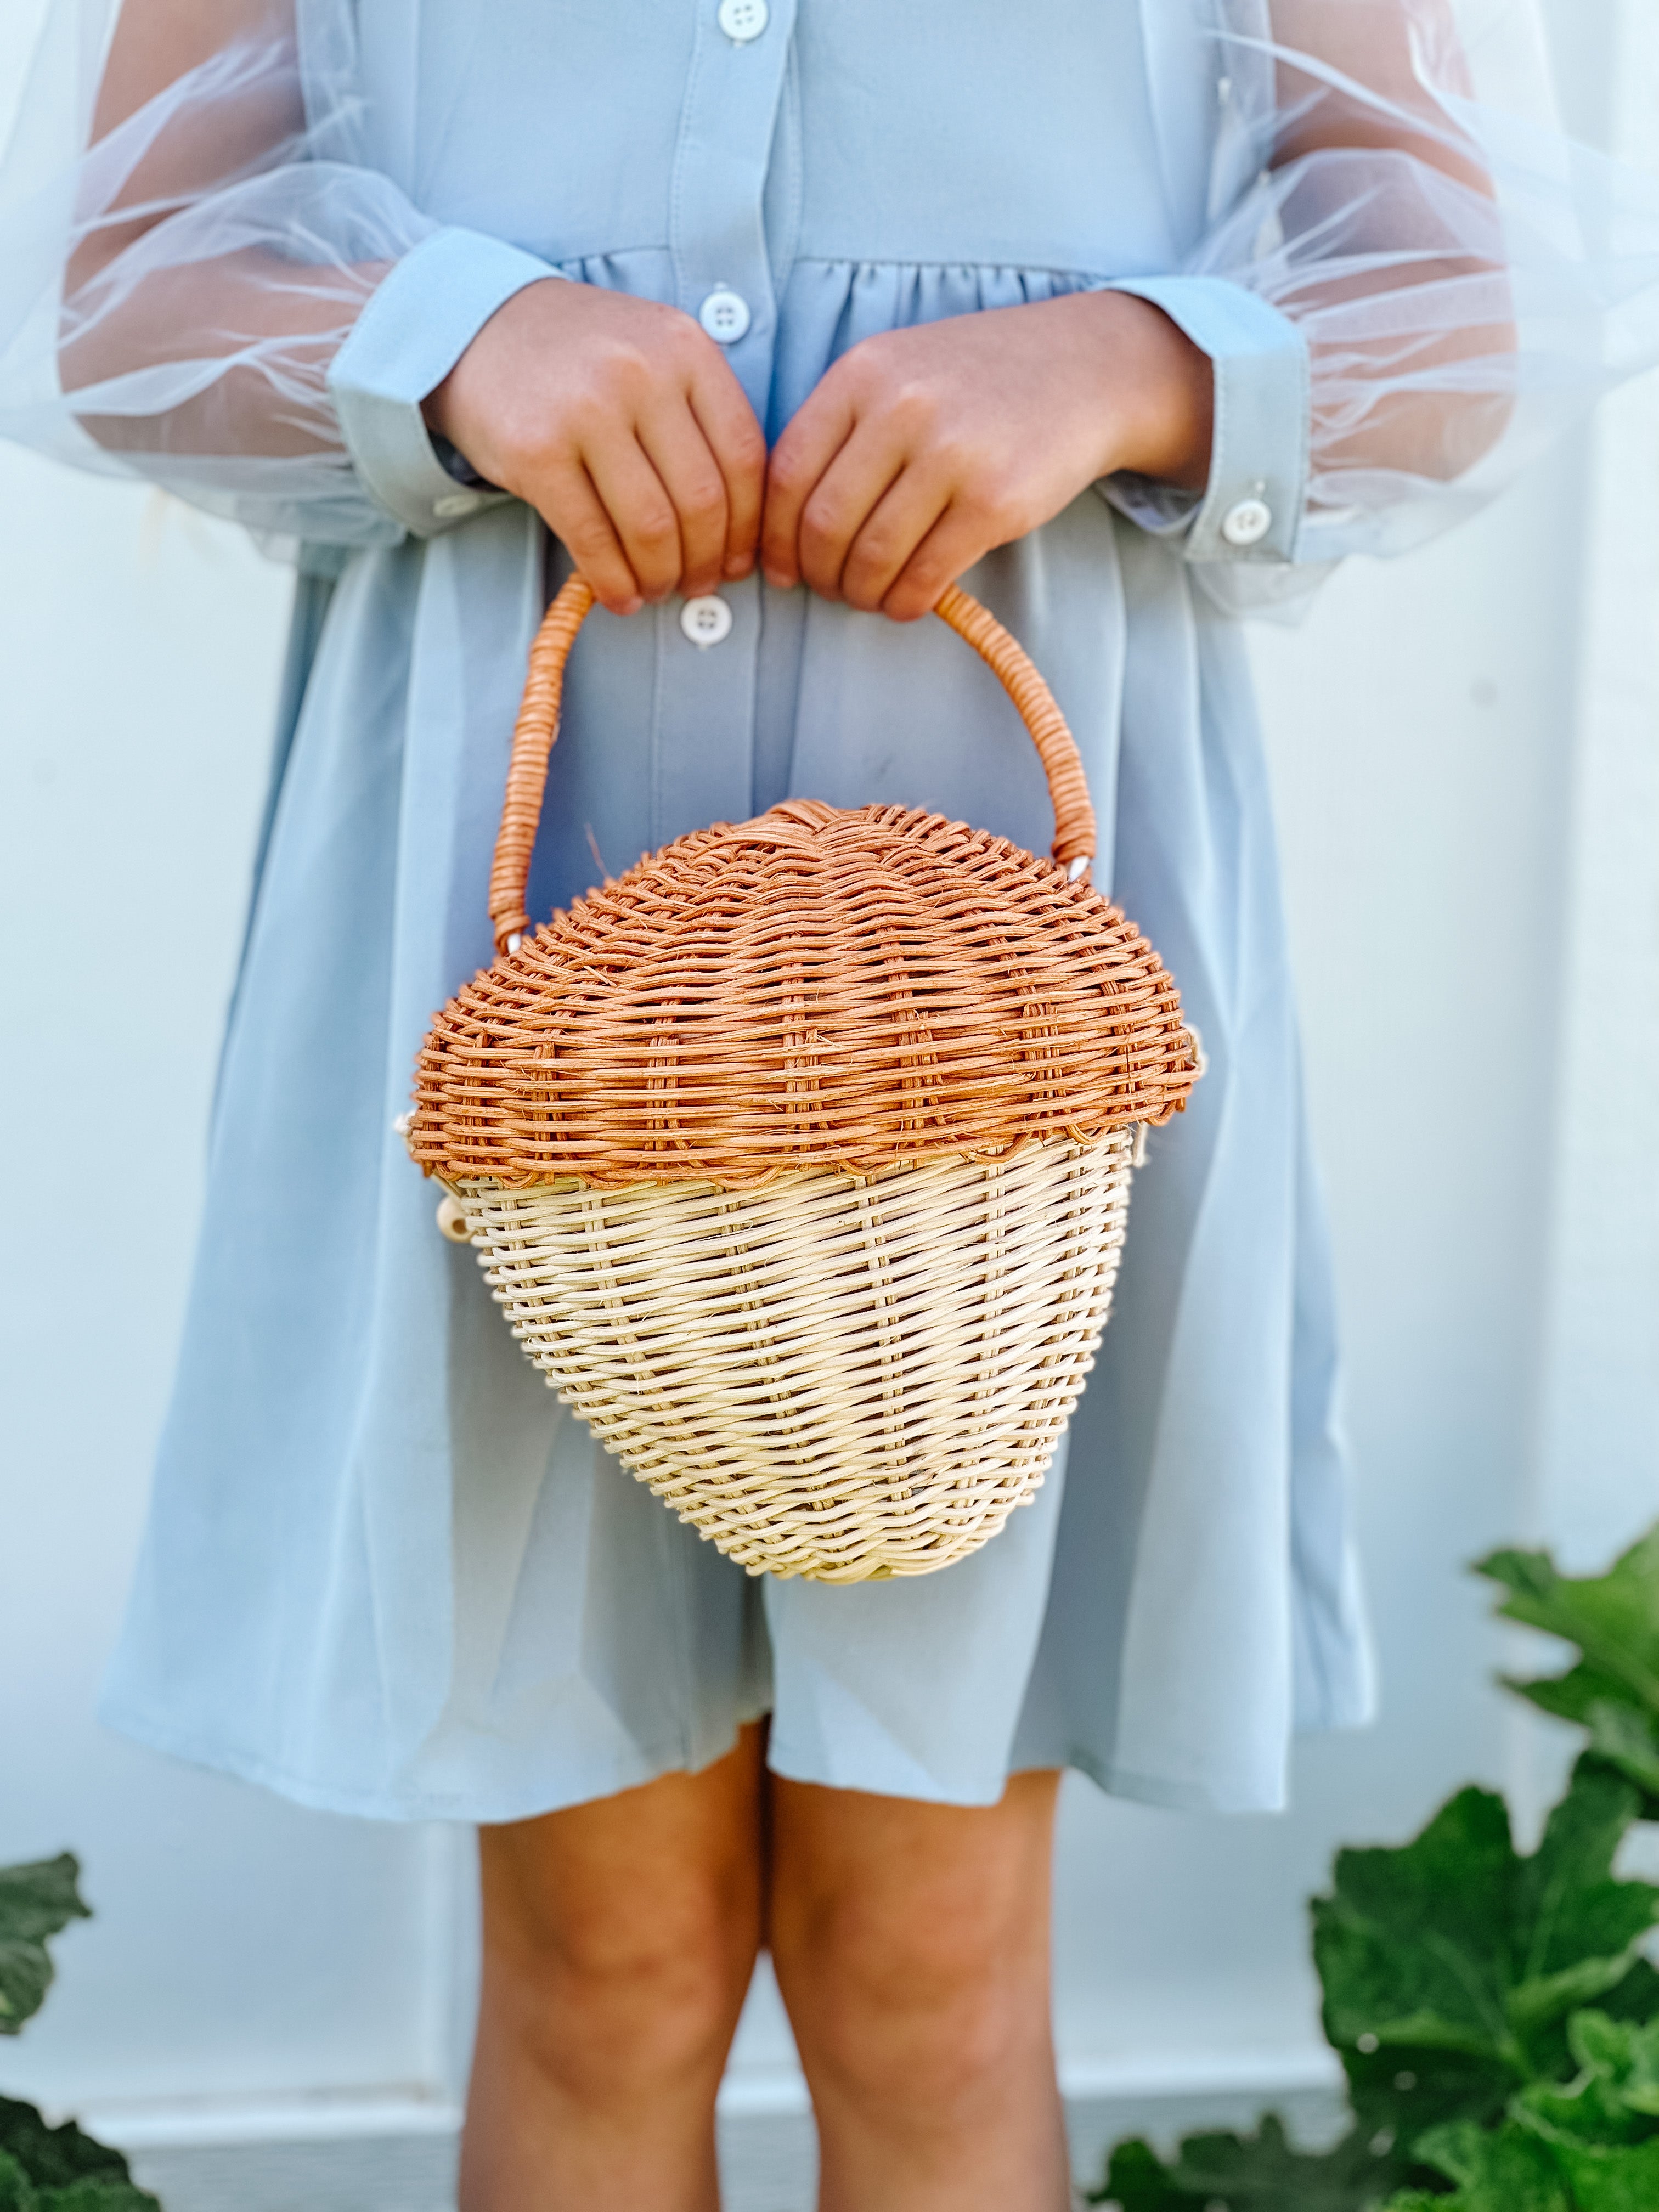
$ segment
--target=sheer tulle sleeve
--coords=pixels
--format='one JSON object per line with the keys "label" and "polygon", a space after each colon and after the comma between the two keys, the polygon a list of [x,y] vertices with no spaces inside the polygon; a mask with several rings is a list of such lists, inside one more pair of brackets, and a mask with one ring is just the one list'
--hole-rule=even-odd
{"label": "sheer tulle sleeve", "polygon": [[[1181,140],[1179,191],[1209,191],[1181,268],[1132,283],[1178,320],[1216,362],[1218,430],[1209,489],[1200,501],[1121,479],[1107,494],[1146,526],[1176,537],[1223,604],[1243,606],[1304,592],[1319,568],[1353,551],[1399,551],[1472,511],[1611,382],[1659,357],[1659,191],[1650,180],[1566,143],[1553,123],[1533,0],[1143,0],[1149,47],[1187,50],[1168,75],[1201,94],[1199,125]],[[556,271],[503,241],[432,223],[374,161],[351,43],[356,9],[336,0],[57,0],[0,179],[0,432],[84,465],[152,479],[271,538],[348,546],[442,528],[490,496],[449,477],[421,422],[418,404],[512,291]]]}
{"label": "sheer tulle sleeve", "polygon": [[[1222,603],[1243,608],[1304,593],[1316,568],[1356,551],[1390,555],[1420,542],[1484,504],[1547,442],[1610,386],[1659,359],[1659,186],[1645,175],[1569,143],[1556,125],[1534,0],[1210,0],[1206,24],[1215,111],[1208,210],[1200,240],[1181,273],[1140,285],[1216,356],[1220,413],[1212,494],[1196,508],[1148,485],[1117,486],[1113,498],[1150,527],[1186,533],[1188,552]],[[1210,327],[1242,313],[1249,340],[1230,348]]]}
{"label": "sheer tulle sleeve", "polygon": [[[279,544],[362,545],[437,527],[482,502],[446,472],[399,381],[430,391],[494,309],[520,285],[554,272],[501,242],[437,227],[362,155],[349,11],[331,0],[219,0],[187,10],[159,0],[55,0],[0,176],[0,433],[85,467],[146,478]],[[417,292],[442,303],[428,314],[415,313]]]}

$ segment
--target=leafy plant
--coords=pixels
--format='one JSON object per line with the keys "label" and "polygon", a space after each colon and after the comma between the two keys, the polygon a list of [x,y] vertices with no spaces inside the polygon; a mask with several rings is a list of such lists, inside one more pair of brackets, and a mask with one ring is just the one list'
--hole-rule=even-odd
{"label": "leafy plant", "polygon": [[1323,1984],[1326,2037],[1343,2058],[1358,2118],[1418,2135],[1430,2118],[1493,2119],[1516,2089],[1532,2081],[1556,2079],[1570,2062],[1566,2021],[1579,2008],[1613,1998],[1632,1975],[1645,2004],[1650,1978],[1635,1948],[1659,1919],[1659,1888],[1613,1878],[1613,1859],[1636,1817],[1638,1793],[1620,1779],[1582,1765],[1530,1859],[1516,1853],[1506,1807],[1496,1795],[1472,1788],[1452,1798],[1415,1841],[1398,1850],[1343,1850],[1336,1859],[1334,1893],[1313,1904],[1315,1960]]}
{"label": "leafy plant", "polygon": [[15,2035],[42,2004],[54,1974],[46,1942],[75,1918],[90,1917],[77,1891],[77,1863],[71,1856],[64,1853],[54,1860],[0,1869],[0,2034]]}
{"label": "leafy plant", "polygon": [[1589,1579],[1563,1577],[1547,1553],[1501,1550],[1478,1564],[1475,1571],[1500,1584],[1510,1593],[1498,1609],[1501,1616],[1546,1632],[1578,1647],[1579,1660],[1563,1675],[1524,1680],[1509,1679],[1506,1685],[1547,1712],[1588,1729],[1591,1754],[1621,1773],[1644,1794],[1643,1818],[1659,1820],[1659,1527],[1621,1555],[1607,1575]]}
{"label": "leafy plant", "polygon": [[1190,2212],[1225,2205],[1230,2212],[1279,2212],[1286,2206],[1304,2212],[1371,2212],[1383,2204],[1404,2173],[1392,2137],[1370,2138],[1358,2127],[1334,2150],[1316,2154],[1297,2151],[1289,2142],[1281,2120],[1270,2113],[1252,2137],[1221,2133],[1191,2136],[1184,2141],[1174,2163],[1167,2166],[1142,2140],[1121,2144],[1112,2154],[1105,2185],[1095,2200],[1117,2204],[1123,2212]]}
{"label": "leafy plant", "polygon": [[1424,2159],[1459,2185],[1452,2197],[1412,2194],[1396,2200],[1392,2212],[1414,2212],[1429,2205],[1442,2212],[1650,2212],[1659,2203],[1659,2021],[1640,2027],[1590,2011],[1576,2016],[1570,2038],[1581,2072],[1569,2087],[1535,2084],[1516,2095],[1498,2127],[1488,2132],[1468,2122],[1432,2131],[1419,2146]]}
{"label": "leafy plant", "polygon": [[[70,2121],[52,2128],[33,2106],[0,2096],[0,2212],[161,2212],[157,2198],[133,2185],[126,2161],[118,2152],[95,2142]],[[73,1919],[90,1917],[78,1890],[78,1865],[70,1854],[52,1860],[0,1869],[0,2033],[15,2035],[40,2008],[54,1977],[47,1943]]]}
{"label": "leafy plant", "polygon": [[1272,2115],[1254,2133],[1191,2136],[1167,2162],[1143,2141],[1118,2145],[1095,2200],[1129,2212],[1659,2212],[1659,1976],[1643,1951],[1659,1921],[1659,1887],[1614,1875],[1617,1852],[1638,1820],[1659,1820],[1659,1528],[1596,1578],[1564,1577],[1546,1553],[1496,1553],[1475,1570],[1505,1589],[1503,1615],[1565,1638],[1580,1654],[1566,1674],[1508,1684],[1544,1710],[1585,1728],[1590,1741],[1534,1854],[1517,1853],[1503,1799],[1480,1788],[1458,1792],[1408,1844],[1339,1852],[1330,1893],[1311,1905],[1325,2034],[1344,2065],[1354,2125],[1334,2150],[1299,2152]]}

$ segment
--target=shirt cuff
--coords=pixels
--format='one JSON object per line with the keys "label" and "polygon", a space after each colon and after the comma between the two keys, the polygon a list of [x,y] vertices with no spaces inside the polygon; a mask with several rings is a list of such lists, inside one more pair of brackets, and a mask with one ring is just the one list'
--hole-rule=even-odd
{"label": "shirt cuff", "polygon": [[413,534],[431,537],[509,495],[479,485],[463,486],[440,460],[420,404],[445,378],[490,317],[521,289],[562,273],[526,252],[492,237],[456,227],[434,231],[397,263],[370,297],[329,371],[328,386],[350,458],[370,495]]}
{"label": "shirt cuff", "polygon": [[1212,361],[1214,370],[1214,425],[1210,471],[1206,491],[1198,498],[1132,477],[1110,480],[1114,503],[1158,535],[1186,531],[1184,554],[1188,561],[1282,563],[1294,561],[1306,496],[1310,443],[1310,364],[1306,344],[1296,325],[1260,296],[1228,279],[1204,275],[1115,281],[1108,289],[1145,299],[1162,310]]}

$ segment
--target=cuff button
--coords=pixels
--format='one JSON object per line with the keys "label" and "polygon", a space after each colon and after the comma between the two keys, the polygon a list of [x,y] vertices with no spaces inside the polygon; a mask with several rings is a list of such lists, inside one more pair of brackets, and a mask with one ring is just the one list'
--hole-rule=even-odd
{"label": "cuff button", "polygon": [[1248,549],[1259,544],[1266,538],[1273,526],[1273,512],[1265,501],[1255,496],[1239,501],[1229,510],[1220,524],[1221,535],[1228,544],[1237,549]]}

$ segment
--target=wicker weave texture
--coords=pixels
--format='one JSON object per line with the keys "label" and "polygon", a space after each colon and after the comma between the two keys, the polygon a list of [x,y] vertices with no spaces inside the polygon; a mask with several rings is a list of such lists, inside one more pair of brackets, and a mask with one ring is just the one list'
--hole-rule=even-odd
{"label": "wicker weave texture", "polygon": [[979,1547],[1036,1491],[1079,1395],[1107,1317],[1127,1221],[1133,1133],[1122,1130],[1091,1146],[1064,1141],[1030,1145],[1008,1159],[891,1168],[868,1180],[824,1171],[789,1173],[750,1193],[684,1182],[606,1190],[572,1184],[521,1192],[466,1184],[458,1192],[493,1291],[526,1351],[566,1401],[652,1490],[749,1571],[843,1582],[929,1572]]}
{"label": "wicker weave texture", "polygon": [[452,1184],[485,1177],[517,1188],[574,1174],[601,1188],[679,1176],[750,1188],[781,1170],[826,1168],[860,1176],[932,1158],[995,1158],[1032,1139],[1094,1139],[1127,1123],[1161,1123],[1182,1107],[1197,1071],[1174,984],[1142,936],[1091,886],[1004,840],[917,811],[789,802],[755,822],[688,836],[574,904],[477,977],[438,1015],[420,1058],[410,1149],[422,1165]]}
{"label": "wicker weave texture", "polygon": [[781,1173],[826,1168],[860,1176],[932,1158],[997,1158],[1034,1139],[1092,1140],[1128,1123],[1158,1124],[1182,1109],[1198,1067],[1174,985],[1146,939],[1079,874],[1092,854],[1097,830],[1079,754],[1056,702],[1027,655],[982,605],[953,586],[938,610],[1004,684],[1042,760],[1056,817],[1053,860],[933,814],[889,805],[842,811],[807,799],[679,839],[525,937],[524,896],[569,653],[593,599],[579,575],[558,593],[535,641],[514,746],[489,896],[501,956],[438,1013],[419,1060],[410,1149],[422,1168],[452,1184],[483,1179],[520,1188],[574,1175],[600,1188],[680,1177],[749,1189]]}

